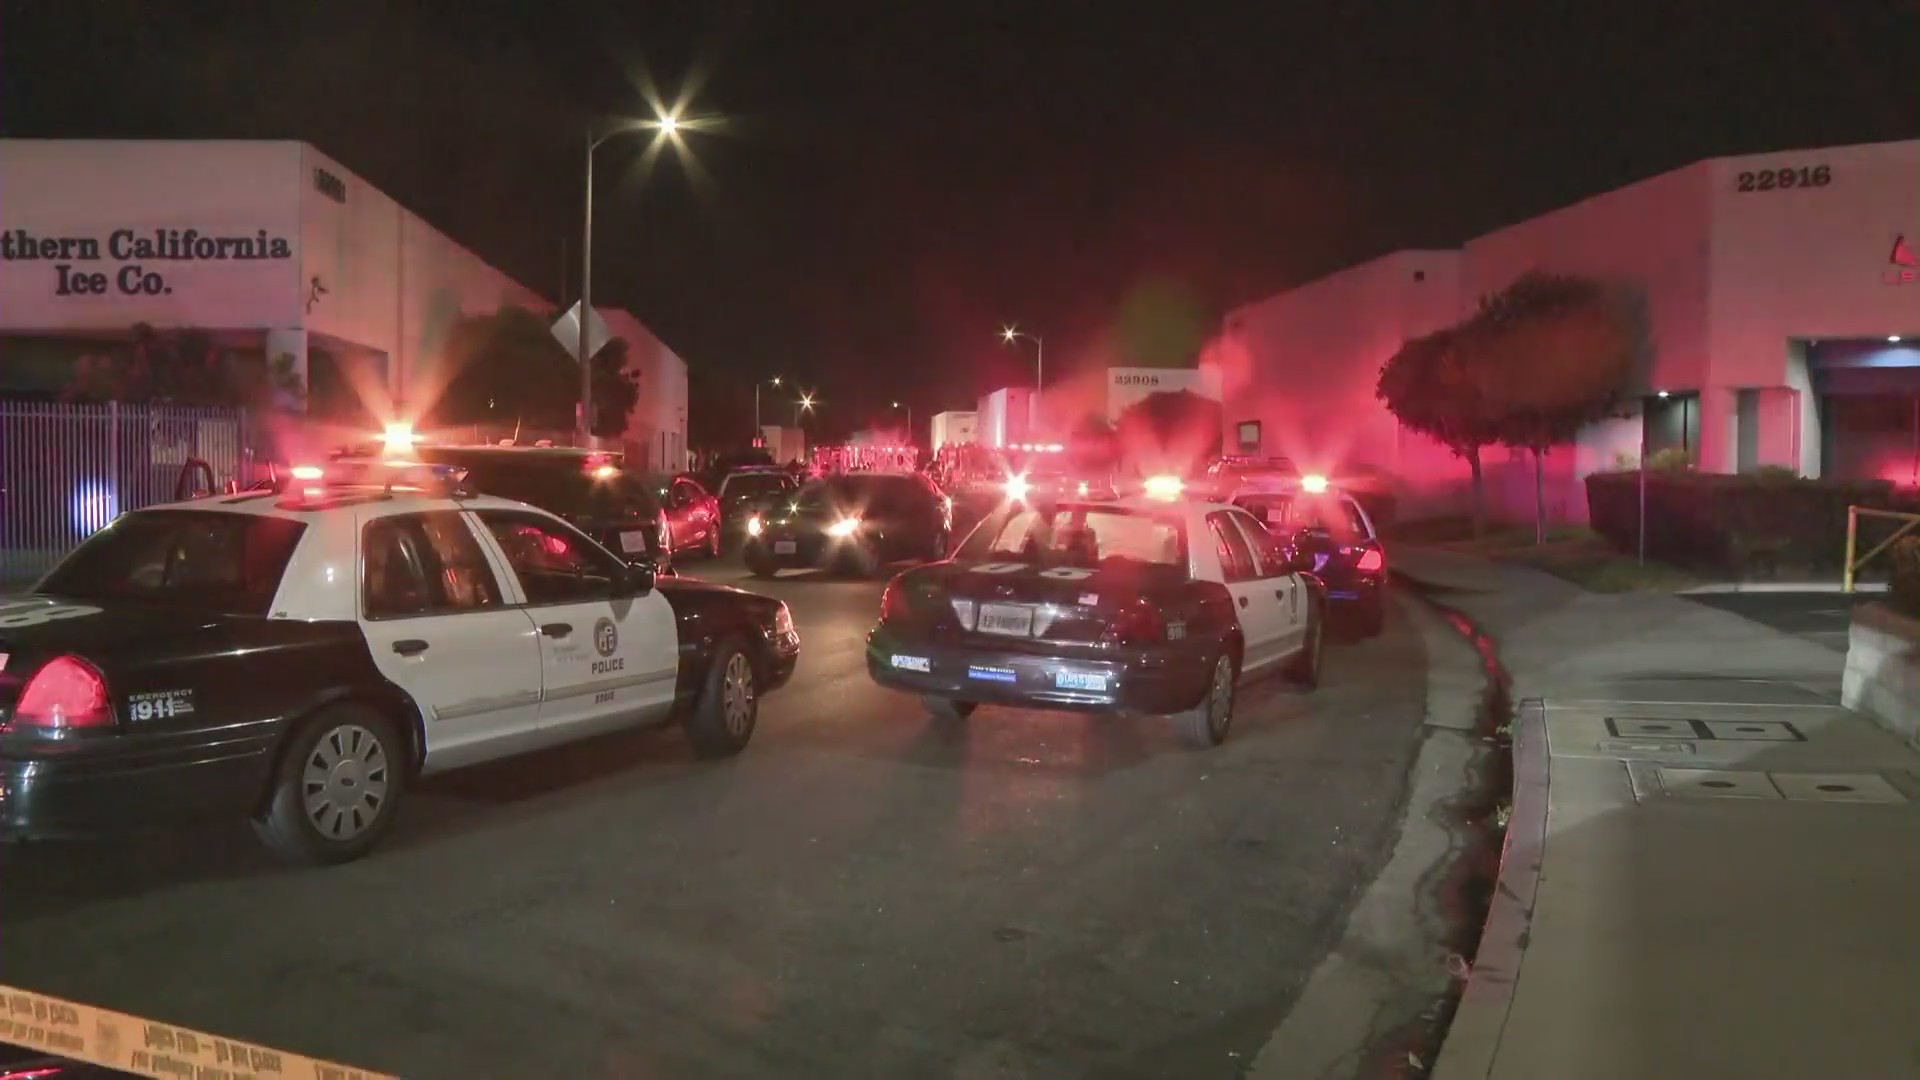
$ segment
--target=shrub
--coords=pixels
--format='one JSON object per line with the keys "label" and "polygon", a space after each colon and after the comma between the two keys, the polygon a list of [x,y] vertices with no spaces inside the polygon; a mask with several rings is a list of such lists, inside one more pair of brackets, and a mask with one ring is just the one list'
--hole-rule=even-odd
{"label": "shrub", "polygon": [[1909,536],[1895,543],[1888,551],[1891,567],[1889,590],[1889,603],[1897,611],[1909,617],[1920,617],[1920,538]]}
{"label": "shrub", "polygon": [[1653,471],[1662,472],[1681,472],[1691,470],[1694,466],[1694,461],[1690,452],[1683,448],[1671,447],[1654,452],[1648,456],[1648,468]]}
{"label": "shrub", "polygon": [[[1911,511],[1917,509],[1912,489],[1899,492],[1883,481],[1837,482],[1766,476],[1648,470],[1646,478],[1648,556],[1688,568],[1735,573],[1786,567],[1839,571],[1844,558],[1848,506]],[[1593,473],[1586,479],[1591,527],[1621,551],[1634,552],[1638,540],[1639,474],[1632,472]]]}

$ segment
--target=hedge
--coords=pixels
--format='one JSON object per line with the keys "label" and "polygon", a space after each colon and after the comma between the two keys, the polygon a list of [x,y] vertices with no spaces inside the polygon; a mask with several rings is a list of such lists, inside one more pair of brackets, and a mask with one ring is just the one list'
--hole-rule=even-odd
{"label": "hedge", "polygon": [[1895,543],[1889,551],[1891,569],[1890,576],[1889,603],[1898,611],[1910,617],[1920,617],[1920,538],[1909,536]]}
{"label": "hedge", "polygon": [[[1897,489],[1885,481],[1830,482],[1770,474],[1760,475],[1649,471],[1646,476],[1647,555],[1686,568],[1747,574],[1787,568],[1839,571],[1844,560],[1849,505],[1912,512],[1920,509],[1914,489]],[[1598,473],[1586,477],[1590,525],[1623,553],[1638,550],[1639,473],[1630,471]],[[1885,523],[1874,522],[1862,529],[1862,552],[1887,534]]]}

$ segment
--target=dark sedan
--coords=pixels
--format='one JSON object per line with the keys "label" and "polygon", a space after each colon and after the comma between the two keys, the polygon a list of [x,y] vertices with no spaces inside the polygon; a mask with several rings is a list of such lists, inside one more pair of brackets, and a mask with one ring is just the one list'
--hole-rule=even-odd
{"label": "dark sedan", "polygon": [[667,511],[648,485],[620,469],[620,456],[597,451],[562,447],[529,447],[424,445],[413,447],[408,456],[425,462],[453,466],[466,470],[466,484],[473,490],[518,501],[553,512],[632,564],[644,561],[663,574],[671,574],[672,552],[664,541],[669,532]]}
{"label": "dark sedan", "polygon": [[782,569],[799,568],[843,569],[868,577],[886,564],[907,559],[941,559],[947,556],[952,525],[952,504],[926,476],[911,474],[849,474],[811,482],[785,501],[776,496],[749,520],[745,562],[755,576],[770,577]]}

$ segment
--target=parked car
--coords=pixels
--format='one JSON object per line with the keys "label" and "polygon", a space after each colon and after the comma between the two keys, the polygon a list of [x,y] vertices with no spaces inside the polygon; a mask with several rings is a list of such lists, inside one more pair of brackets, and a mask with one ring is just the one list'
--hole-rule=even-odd
{"label": "parked car", "polygon": [[800,489],[800,481],[789,469],[777,466],[756,466],[732,470],[720,481],[716,496],[721,508],[725,530],[730,533],[744,530],[748,519],[767,501],[790,495]]}
{"label": "parked car", "polygon": [[643,483],[664,508],[670,548],[676,555],[691,552],[715,559],[722,553],[724,541],[721,509],[718,501],[692,473],[674,474],[657,474],[646,478]]}
{"label": "parked car", "polygon": [[[621,455],[578,448],[442,444],[413,446],[406,454],[408,459],[463,468],[466,489],[525,503],[556,514],[632,564],[644,561],[661,574],[672,574],[673,551],[667,542],[669,515],[650,487],[621,467]],[[361,455],[355,458],[336,458],[336,463],[348,460],[379,461],[379,455]]]}
{"label": "parked car", "polygon": [[1202,747],[1224,742],[1231,725],[1237,686],[1243,678],[1279,669],[1306,690],[1318,685],[1325,624],[1325,590],[1302,562],[1244,510],[1197,499],[1129,497],[1113,501],[1073,500],[1032,507],[1007,505],[981,522],[949,561],[905,572],[889,583],[866,648],[867,671],[879,685],[920,695],[935,719],[957,723],[983,703],[1170,717],[1183,738]]}
{"label": "parked car", "polygon": [[27,595],[0,600],[0,835],[53,837],[208,815],[249,816],[270,847],[296,861],[331,864],[361,856],[379,842],[416,776],[480,763],[621,728],[678,720],[701,755],[732,755],[748,745],[763,697],[790,679],[800,646],[787,606],[772,598],[687,579],[657,578],[646,560],[624,561],[557,515],[524,503],[468,493],[455,466],[392,465],[382,483],[368,483],[361,463],[348,463],[344,481],[322,469],[296,469],[281,489],[215,496],[125,513],[70,554]]}
{"label": "parked car", "polygon": [[868,577],[889,563],[907,559],[941,560],[948,554],[952,524],[952,504],[928,478],[916,473],[867,473],[840,475],[810,482],[785,501],[776,496],[748,521],[745,560],[750,571],[760,577],[772,577],[782,569],[818,567],[849,570]]}
{"label": "parked car", "polygon": [[1312,474],[1293,477],[1246,477],[1223,500],[1245,509],[1310,560],[1311,571],[1325,584],[1330,611],[1365,637],[1381,634],[1388,605],[1389,583],[1385,547],[1370,513],[1352,493]]}

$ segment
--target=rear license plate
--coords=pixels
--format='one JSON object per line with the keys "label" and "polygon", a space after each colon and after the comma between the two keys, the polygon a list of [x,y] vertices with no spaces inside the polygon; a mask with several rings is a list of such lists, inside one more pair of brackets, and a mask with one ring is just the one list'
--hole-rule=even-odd
{"label": "rear license plate", "polygon": [[1024,607],[1006,605],[984,604],[980,611],[977,624],[979,630],[986,633],[1025,637],[1031,635],[1033,622],[1033,609]]}
{"label": "rear license plate", "polygon": [[1055,672],[1056,688],[1061,689],[1103,692],[1107,691],[1107,676],[1103,674],[1096,674],[1072,672]]}
{"label": "rear license plate", "polygon": [[639,531],[622,531],[620,535],[620,545],[625,554],[638,554],[645,553],[647,549],[646,533]]}
{"label": "rear license plate", "polygon": [[776,541],[773,546],[774,554],[783,555],[791,555],[796,553],[798,544],[794,541],[788,540],[786,541]]}
{"label": "rear license plate", "polygon": [[923,673],[930,673],[930,658],[895,654],[891,656],[890,661],[892,667],[897,669]]}
{"label": "rear license plate", "polygon": [[1007,683],[1017,682],[1017,674],[1013,669],[1005,668],[974,665],[969,667],[968,672],[969,678],[980,680]]}

